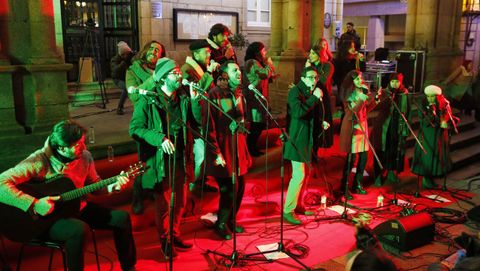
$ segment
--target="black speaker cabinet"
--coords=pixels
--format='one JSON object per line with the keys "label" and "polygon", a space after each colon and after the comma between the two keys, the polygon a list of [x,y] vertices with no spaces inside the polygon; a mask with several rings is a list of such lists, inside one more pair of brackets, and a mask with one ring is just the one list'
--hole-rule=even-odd
{"label": "black speaker cabinet", "polygon": [[380,224],[373,230],[382,245],[386,245],[394,250],[407,251],[427,244],[433,241],[434,237],[435,227],[432,217],[427,213],[420,213],[387,221]]}
{"label": "black speaker cabinet", "polygon": [[395,58],[397,62],[397,72],[403,73],[404,77],[403,83],[405,87],[412,87],[412,91],[417,93],[423,91],[423,85],[424,81],[426,56],[424,51],[397,51]]}

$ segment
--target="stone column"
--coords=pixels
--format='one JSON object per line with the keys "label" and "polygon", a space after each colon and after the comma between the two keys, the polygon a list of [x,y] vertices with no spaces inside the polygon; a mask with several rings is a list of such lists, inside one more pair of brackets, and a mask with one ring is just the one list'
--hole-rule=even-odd
{"label": "stone column", "polygon": [[406,19],[405,36],[405,49],[413,49],[415,46],[416,21],[417,11],[417,0],[409,0],[411,1],[407,1],[407,15]]}
{"label": "stone column", "polygon": [[27,1],[7,0],[0,0],[0,5],[7,8],[0,15],[2,53],[8,57],[9,63],[0,62],[0,83],[2,90],[0,97],[0,146],[9,146],[10,151],[0,157],[0,171],[12,166],[35,149],[41,147],[53,124],[60,120],[68,118],[68,105],[66,75],[66,71],[71,68],[71,64],[66,64],[56,51],[54,25],[53,0],[31,0]]}
{"label": "stone column", "polygon": [[[455,68],[460,64],[463,53],[458,46],[459,43],[451,40],[457,39],[460,31],[460,12],[462,0],[443,1],[429,0],[414,0],[408,1],[407,12],[406,35],[405,48],[410,50],[415,49],[426,51],[425,84],[436,83],[442,80]],[[450,67],[450,69],[445,69],[445,67]]]}
{"label": "stone column", "polygon": [[384,22],[380,16],[373,16],[369,18],[368,27],[367,44],[367,48],[365,48],[369,51],[375,51],[375,49],[380,47],[384,47],[384,41],[385,31]]}
{"label": "stone column", "polygon": [[283,0],[271,0],[271,35],[270,42],[271,42],[270,46],[269,51],[271,55],[279,55],[283,50],[282,42],[283,40],[283,16],[280,15],[283,13]]}
{"label": "stone column", "polygon": [[[280,77],[271,84],[269,89],[270,97],[270,105],[275,111],[285,112],[289,85],[298,81],[306,59],[305,54],[305,48],[310,46],[311,4],[310,0],[272,0],[272,31],[271,46],[275,53],[281,53],[276,56],[272,57],[276,70]],[[281,24],[281,32],[278,30]],[[282,51],[277,50],[281,47]]]}
{"label": "stone column", "polygon": [[310,46],[316,42],[324,36],[324,15],[325,5],[324,0],[311,0],[312,2],[311,13],[311,29],[310,34],[311,32],[310,42],[309,46]]}
{"label": "stone column", "polygon": [[303,0],[289,0],[284,6],[288,9],[284,12],[283,16],[287,19],[286,40],[286,49],[283,53],[283,55],[290,56],[298,56],[304,54],[304,35],[309,35],[305,28],[305,19],[306,13],[305,8],[305,4]]}

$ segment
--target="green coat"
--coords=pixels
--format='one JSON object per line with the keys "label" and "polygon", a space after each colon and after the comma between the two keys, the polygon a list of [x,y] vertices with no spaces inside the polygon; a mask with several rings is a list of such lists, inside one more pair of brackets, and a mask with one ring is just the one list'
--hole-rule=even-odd
{"label": "green coat", "polygon": [[[142,177],[142,187],[149,189],[154,188],[155,184],[162,182],[165,175],[165,158],[167,157],[162,150],[161,146],[166,136],[165,132],[166,128],[165,117],[165,113],[159,104],[158,97],[151,97],[141,96],[135,106],[130,125],[129,133],[139,144],[139,159],[146,163],[146,171]],[[179,104],[181,111],[183,121],[188,124],[193,119],[193,115],[192,111],[200,111],[197,100],[191,100],[187,95],[178,95],[180,100]],[[185,149],[184,160],[184,166],[188,163],[194,161],[187,161],[191,157],[192,147],[192,137],[188,134],[185,126],[183,129],[183,135]]]}
{"label": "green coat", "polygon": [[[146,67],[140,60],[135,60],[132,64],[127,71],[125,80],[127,89],[132,86],[138,88],[150,91],[154,91],[155,83],[152,76],[153,72],[154,71]],[[129,93],[128,95],[134,106],[139,99],[141,95],[137,94],[133,94]]]}
{"label": "green coat", "polygon": [[[440,128],[440,123],[449,119],[445,109],[439,109],[438,105],[433,106],[428,106],[425,100],[420,111],[419,109],[420,129],[418,137],[423,146],[427,152],[427,155],[423,152],[417,143],[415,146],[414,155],[411,171],[416,174],[421,176],[436,177],[444,176],[448,172],[449,172],[452,166],[449,149],[450,138],[448,129]],[[425,115],[421,112],[423,111]]]}
{"label": "green coat", "polygon": [[311,161],[313,145],[313,139],[314,121],[315,115],[314,110],[319,104],[319,99],[311,93],[307,86],[301,80],[297,85],[290,89],[287,102],[287,115],[289,139],[285,143],[284,158],[288,160],[307,163]]}

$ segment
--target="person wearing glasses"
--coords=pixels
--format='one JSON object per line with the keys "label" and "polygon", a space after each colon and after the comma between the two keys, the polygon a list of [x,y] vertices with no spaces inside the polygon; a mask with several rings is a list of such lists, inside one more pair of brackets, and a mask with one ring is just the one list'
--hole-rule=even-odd
{"label": "person wearing glasses", "polygon": [[[192,88],[188,94],[181,87],[182,73],[179,67],[173,60],[166,58],[158,60],[153,75],[153,79],[156,84],[153,94],[140,97],[135,106],[130,125],[129,133],[139,144],[139,152],[140,160],[146,162],[146,171],[143,176],[142,181],[143,188],[154,190],[155,206],[155,221],[161,244],[162,251],[166,259],[177,256],[176,249],[190,249],[193,245],[181,240],[179,228],[186,201],[186,172],[192,168],[185,165],[194,163],[188,160],[192,157],[193,138],[186,125],[194,120],[194,116],[200,116],[200,108],[198,102],[198,95]],[[170,232],[169,203],[172,186],[174,186],[175,195],[172,232]],[[170,243],[170,235],[173,235],[173,247]]]}
{"label": "person wearing glasses", "polygon": [[[71,207],[76,204],[56,205],[55,202],[62,201],[61,197],[56,195],[61,191],[65,192],[73,188],[81,188],[102,181],[97,173],[92,155],[87,149],[85,143],[85,128],[73,120],[64,120],[55,124],[43,147],[35,151],[22,161],[13,167],[0,174],[0,203],[16,208],[33,216],[38,216],[37,220],[41,227],[44,222],[47,227],[35,237],[42,240],[60,242],[64,244],[67,268],[71,271],[83,271],[85,266],[84,260],[85,246],[90,229],[104,229],[112,231],[116,250],[121,270],[135,271],[136,257],[136,249],[132,231],[132,226],[129,214],[125,211],[112,209],[101,206],[82,198],[77,210]],[[116,182],[107,186],[106,192],[110,193],[120,190],[129,180],[126,175],[120,174]],[[22,185],[36,183],[33,190],[21,190]],[[17,231],[21,234],[30,235],[31,233]],[[20,230],[26,225],[17,225]],[[45,193],[51,196],[37,196]],[[42,193],[30,194],[26,191]],[[16,220],[10,223],[26,220],[20,219]],[[48,221],[53,222],[48,226]],[[5,212],[11,214],[16,212]]]}
{"label": "person wearing glasses", "polygon": [[303,69],[300,82],[289,90],[287,105],[287,124],[289,137],[286,140],[284,147],[284,158],[291,161],[292,167],[292,176],[288,188],[283,210],[284,214],[284,220],[288,223],[295,225],[299,225],[303,223],[297,214],[312,215],[313,212],[306,211],[299,199],[302,193],[302,188],[309,175],[306,163],[310,164],[314,146],[313,141],[313,136],[314,126],[318,124],[314,119],[320,119],[315,108],[320,106],[323,95],[323,91],[317,87],[318,77],[318,71],[313,67],[310,66]]}

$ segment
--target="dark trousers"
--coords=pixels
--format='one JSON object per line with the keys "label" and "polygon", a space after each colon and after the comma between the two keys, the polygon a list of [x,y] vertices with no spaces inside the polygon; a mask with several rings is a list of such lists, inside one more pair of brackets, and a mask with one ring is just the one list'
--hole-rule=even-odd
{"label": "dark trousers", "polygon": [[[172,192],[170,181],[174,181],[174,202],[172,232],[174,236],[180,236],[180,224],[186,204],[186,181],[185,183],[186,176],[185,169],[183,165],[183,156],[179,157],[176,157],[175,166],[173,172],[173,157],[171,160],[169,166],[168,157],[165,162],[165,169],[172,168],[172,171],[167,170],[164,179],[154,187],[155,209],[155,218],[157,231],[161,240],[168,237],[169,232],[170,219],[169,215],[172,210],[170,210],[170,203]],[[172,179],[168,177],[172,174]]]}
{"label": "dark trousers", "polygon": [[258,140],[262,132],[265,128],[266,124],[259,122],[252,122],[250,125],[249,133],[247,136],[247,145],[249,152],[258,152],[257,145]]}
{"label": "dark trousers", "polygon": [[126,85],[125,81],[119,80],[114,79],[114,84],[122,90],[122,91],[119,102],[117,108],[124,108],[124,104],[128,95],[126,87]]}
{"label": "dark trousers", "polygon": [[219,187],[220,193],[219,206],[217,215],[218,217],[217,223],[227,223],[231,224],[233,221],[233,216],[237,214],[241,204],[243,197],[245,189],[245,185],[243,176],[238,176],[236,179],[236,202],[235,200],[236,207],[233,211],[233,196],[234,188],[231,177],[224,178],[214,177]]}
{"label": "dark trousers", "polygon": [[[356,162],[356,170],[355,178],[354,180],[358,183],[355,185],[361,184],[361,182],[363,178],[363,173],[367,162],[367,158],[368,158],[367,152],[362,152],[358,153],[349,153],[347,156],[347,160],[344,166],[343,175],[341,182],[341,187],[342,191],[345,191],[346,187],[347,178],[349,178],[350,173]],[[349,165],[348,161],[350,155],[350,163]],[[358,160],[357,162],[357,158],[358,156]]]}
{"label": "dark trousers", "polygon": [[132,229],[130,217],[127,212],[120,210],[114,210],[106,208],[90,203],[88,203],[78,218],[67,218],[58,220],[53,224],[48,233],[48,238],[55,241],[59,241],[64,243],[66,248],[68,271],[80,271],[84,269],[84,255],[86,239],[90,232],[90,228],[97,229],[104,229],[113,231],[113,235],[119,261],[123,270],[127,270],[134,267],[136,262],[136,249],[132,233]]}

